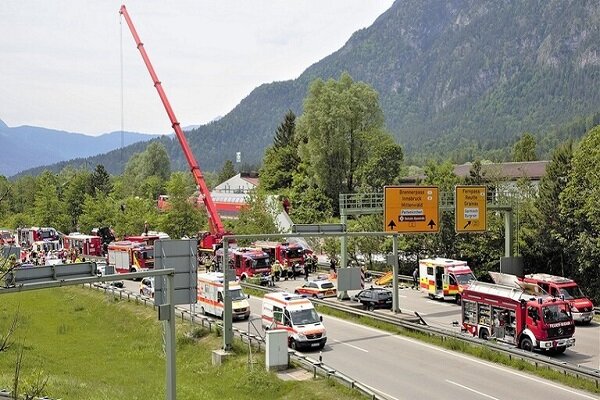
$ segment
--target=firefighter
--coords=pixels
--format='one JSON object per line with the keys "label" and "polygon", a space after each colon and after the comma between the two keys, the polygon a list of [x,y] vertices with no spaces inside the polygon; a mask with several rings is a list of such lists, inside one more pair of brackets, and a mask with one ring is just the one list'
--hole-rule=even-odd
{"label": "firefighter", "polygon": [[275,260],[272,266],[271,267],[272,274],[275,281],[279,281],[282,267],[278,260]]}
{"label": "firefighter", "polygon": [[281,267],[281,274],[283,278],[287,281],[289,276],[289,269],[288,262],[286,259]]}

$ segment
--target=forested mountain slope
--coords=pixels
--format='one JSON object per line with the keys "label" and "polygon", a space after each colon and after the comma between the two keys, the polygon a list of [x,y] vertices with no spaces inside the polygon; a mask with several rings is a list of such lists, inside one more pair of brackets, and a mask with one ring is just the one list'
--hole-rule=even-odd
{"label": "forested mountain slope", "polygon": [[[300,116],[308,86],[314,78],[337,78],[347,70],[354,79],[370,83],[378,92],[388,128],[403,147],[410,162],[433,156],[452,157],[456,163],[479,157],[505,160],[514,141],[525,131],[533,133],[541,144],[540,156],[545,157],[558,141],[557,127],[576,125],[600,111],[600,0],[533,0],[524,2],[487,0],[398,0],[369,27],[356,32],[341,49],[308,68],[298,79],[261,85],[250,93],[239,105],[223,118],[188,133],[190,143],[202,167],[208,170],[218,169],[226,159],[235,159],[235,152],[242,151],[243,162],[260,162],[266,146],[270,145],[274,131],[289,108]],[[178,143],[170,140],[168,148],[175,169],[187,168]],[[571,134],[580,135],[584,132],[570,129]],[[104,162],[100,156],[90,163]]]}

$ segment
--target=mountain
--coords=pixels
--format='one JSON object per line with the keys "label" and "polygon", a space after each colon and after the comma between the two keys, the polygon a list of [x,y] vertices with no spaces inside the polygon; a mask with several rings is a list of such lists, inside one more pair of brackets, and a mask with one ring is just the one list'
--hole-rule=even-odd
{"label": "mountain", "polygon": [[[121,147],[121,132],[113,132],[97,136],[92,136],[31,126],[8,127],[4,122],[0,120],[0,148],[4,149],[3,155],[0,159],[0,175],[9,176],[33,167],[42,166],[79,157],[88,157],[104,153],[117,148]],[[158,135],[150,135],[132,132],[123,132],[124,145],[129,145],[133,143],[154,139]]]}
{"label": "mountain", "polygon": [[[523,132],[531,132],[538,140],[540,157],[546,156],[567,131],[571,137],[582,135],[585,127],[598,120],[600,103],[600,0],[531,0],[526,2],[487,0],[398,0],[369,27],[355,32],[341,49],[309,67],[301,76],[294,80],[264,84],[255,89],[224,117],[187,133],[191,147],[204,170],[218,170],[226,159],[234,160],[239,150],[245,163],[259,163],[266,147],[271,144],[275,129],[289,108],[299,116],[310,82],[316,78],[338,78],[343,71],[348,71],[355,80],[367,82],[378,91],[387,126],[412,162],[438,157],[451,158],[456,162],[470,161],[478,156],[504,162],[509,156],[511,146]],[[175,169],[188,169],[177,141],[165,141]],[[100,155],[89,162],[100,163],[104,159]]]}

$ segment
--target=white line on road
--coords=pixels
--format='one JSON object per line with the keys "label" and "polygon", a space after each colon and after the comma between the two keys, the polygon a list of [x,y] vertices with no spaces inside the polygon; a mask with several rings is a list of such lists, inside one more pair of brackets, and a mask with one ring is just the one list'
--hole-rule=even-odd
{"label": "white line on road", "polygon": [[490,395],[480,392],[476,390],[460,384],[449,380],[446,380],[446,382],[450,383],[457,386],[475,393],[490,399],[496,400],[500,400],[499,399]]}
{"label": "white line on road", "polygon": [[428,300],[425,302],[442,306],[449,307],[453,306],[453,304],[444,303],[440,301]]}
{"label": "white line on road", "polygon": [[368,350],[362,348],[337,340],[334,339],[334,342],[342,344],[353,348],[364,352],[368,353]]}
{"label": "white line on road", "polygon": [[335,319],[343,323],[346,323],[372,332],[385,333],[394,339],[413,343],[440,352],[452,355],[454,357],[460,358],[471,362],[477,364],[483,365],[489,368],[498,370],[510,375],[518,376],[524,379],[532,381],[584,398],[591,400],[598,400],[598,398],[590,396],[584,393],[581,393],[566,387],[551,383],[549,380],[530,376],[529,375],[512,370],[508,367],[498,366],[486,361],[481,360],[462,354],[450,350],[446,350],[439,347],[422,342],[415,339],[393,334],[374,328],[345,320],[332,316],[328,316],[328,318]]}

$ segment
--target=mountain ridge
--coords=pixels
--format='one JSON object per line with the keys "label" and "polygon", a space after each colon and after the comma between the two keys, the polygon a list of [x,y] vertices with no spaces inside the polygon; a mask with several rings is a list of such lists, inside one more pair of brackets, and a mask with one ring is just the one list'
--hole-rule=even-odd
{"label": "mountain ridge", "polygon": [[[235,160],[235,153],[241,150],[243,163],[259,163],[266,147],[270,145],[276,128],[289,109],[300,116],[304,98],[313,79],[338,79],[342,72],[348,71],[354,80],[366,82],[378,91],[388,129],[402,146],[409,162],[420,163],[433,158],[462,162],[481,157],[500,162],[509,160],[512,144],[525,132],[532,132],[538,141],[540,158],[548,155],[561,138],[552,136],[555,130],[578,119],[587,118],[600,110],[600,92],[594,89],[600,85],[600,0],[534,0],[527,2],[500,2],[488,0],[398,0],[369,27],[356,31],[340,49],[310,66],[297,79],[262,84],[253,90],[229,113],[222,118],[187,132],[190,145],[203,170],[218,170],[226,159]],[[184,170],[188,168],[177,141],[164,141],[174,169]],[[91,157],[90,163],[104,163],[112,157]]]}

